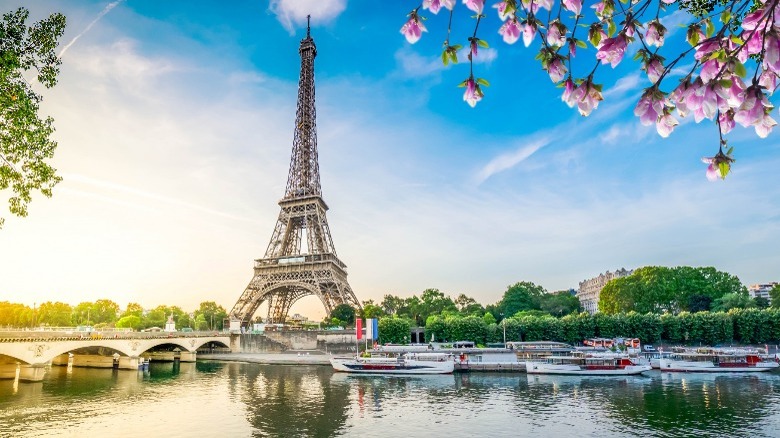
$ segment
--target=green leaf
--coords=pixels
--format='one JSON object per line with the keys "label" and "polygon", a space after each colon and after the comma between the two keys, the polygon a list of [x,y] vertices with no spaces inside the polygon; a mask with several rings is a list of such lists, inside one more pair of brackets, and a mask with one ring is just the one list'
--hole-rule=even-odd
{"label": "green leaf", "polygon": [[725,10],[721,15],[720,17],[720,21],[725,24],[731,19],[731,14],[729,10]]}
{"label": "green leaf", "polygon": [[446,50],[442,52],[442,61],[445,66],[448,65],[449,55],[448,51]]}
{"label": "green leaf", "polygon": [[610,20],[608,24],[608,29],[607,34],[610,38],[616,31],[616,26],[614,22],[614,20]]}
{"label": "green leaf", "polygon": [[450,59],[453,64],[457,64],[458,62],[457,52],[453,51],[450,54]]}
{"label": "green leaf", "polygon": [[734,34],[733,33],[730,37],[730,40],[736,44],[739,45],[744,45],[745,43],[745,41],[743,40],[738,36]]}
{"label": "green leaf", "polygon": [[728,79],[724,79],[719,81],[719,85],[722,87],[727,89],[731,87],[733,84],[732,80]]}
{"label": "green leaf", "polygon": [[581,48],[585,49],[587,48],[587,44],[584,41],[580,40],[575,40],[575,42],[576,46]]}
{"label": "green leaf", "polygon": [[457,44],[452,46],[451,46],[453,50],[457,51],[461,49],[464,46]]}
{"label": "green leaf", "polygon": [[705,22],[706,24],[706,28],[705,33],[708,38],[712,36],[715,32],[715,28],[711,20],[707,19]]}
{"label": "green leaf", "polygon": [[747,73],[745,66],[740,61],[735,59],[734,62],[734,73],[740,77],[745,77]]}
{"label": "green leaf", "polygon": [[729,163],[724,161],[719,163],[719,168],[722,180],[723,179],[725,179],[726,175],[729,173],[730,169],[730,165]]}
{"label": "green leaf", "polygon": [[478,44],[480,47],[487,48],[489,47],[488,43],[484,40],[480,39],[478,40]]}
{"label": "green leaf", "polygon": [[731,147],[730,147],[727,151],[726,155],[731,156],[733,152],[734,148],[733,146]]}
{"label": "green leaf", "polygon": [[489,86],[490,85],[489,82],[482,78],[477,78],[476,81],[477,83],[485,86]]}

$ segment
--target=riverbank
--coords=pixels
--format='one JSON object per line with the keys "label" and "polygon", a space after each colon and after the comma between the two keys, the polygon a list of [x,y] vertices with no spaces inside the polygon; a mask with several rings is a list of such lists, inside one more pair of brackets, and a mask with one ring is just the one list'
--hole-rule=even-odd
{"label": "riverbank", "polygon": [[333,356],[316,350],[312,351],[289,351],[281,353],[222,353],[206,354],[200,353],[196,356],[198,360],[212,360],[266,364],[297,365],[325,365],[330,366],[330,358]]}

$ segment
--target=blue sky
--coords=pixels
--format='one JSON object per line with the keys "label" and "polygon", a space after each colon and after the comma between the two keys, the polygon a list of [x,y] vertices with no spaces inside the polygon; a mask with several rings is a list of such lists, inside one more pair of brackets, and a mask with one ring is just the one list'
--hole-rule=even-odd
{"label": "blue sky", "polygon": [[[0,235],[1,299],[28,303],[57,300],[73,303],[107,297],[123,306],[132,301],[150,307],[165,303],[193,310],[200,301],[213,300],[230,309],[251,278],[253,259],[262,256],[271,235],[286,181],[293,131],[299,67],[298,45],[306,30],[301,18],[311,11],[318,54],[315,64],[321,177],[331,230],[339,257],[348,265],[349,280],[359,299],[380,301],[387,292],[406,297],[433,286],[453,296],[464,293],[485,304],[497,302],[509,283],[530,280],[552,291],[577,287],[577,283],[607,270],[654,265],[712,266],[738,276],[746,284],[780,280],[780,146],[776,132],[763,140],[739,126],[729,137],[738,159],[728,180],[708,183],[700,158],[717,152],[717,132],[711,124],[684,123],[666,140],[638,122],[631,112],[648,80],[629,59],[615,69],[601,68],[606,100],[586,119],[560,101],[560,93],[534,60],[535,50],[501,42],[493,9],[481,35],[491,44],[474,73],[492,82],[476,109],[464,104],[458,83],[468,76],[467,64],[445,67],[438,61],[446,18],[440,15],[426,21],[429,31],[418,44],[410,45],[398,31],[415,2],[359,2],[354,0],[207,2],[144,2],[40,1],[33,3],[2,0],[4,12],[25,4],[36,20],[57,10],[68,17],[60,81],[56,88],[44,91],[44,111],[54,117],[59,145],[54,163],[64,178],[51,199],[36,196],[25,219],[9,217]],[[317,299],[309,296],[292,309],[319,320],[325,313]],[[593,50],[580,52],[590,69]]]}

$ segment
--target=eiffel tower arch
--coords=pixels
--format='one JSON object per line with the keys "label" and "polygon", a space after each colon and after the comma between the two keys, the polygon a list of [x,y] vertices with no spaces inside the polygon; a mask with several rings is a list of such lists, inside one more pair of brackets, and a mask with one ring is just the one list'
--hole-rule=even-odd
{"label": "eiffel tower arch", "polygon": [[322,197],[317,149],[314,74],[314,59],[317,53],[308,25],[307,34],[300,44],[301,65],[293,146],[289,173],[284,197],[279,203],[281,210],[270,241],[263,258],[255,260],[254,276],[230,312],[230,319],[240,321],[242,326],[247,326],[262,303],[268,303],[267,323],[284,323],[292,304],[306,296],[315,295],[320,299],[328,314],[339,304],[348,304],[359,309],[360,304],[347,281],[346,266],[337,256],[326,217],[327,206]]}

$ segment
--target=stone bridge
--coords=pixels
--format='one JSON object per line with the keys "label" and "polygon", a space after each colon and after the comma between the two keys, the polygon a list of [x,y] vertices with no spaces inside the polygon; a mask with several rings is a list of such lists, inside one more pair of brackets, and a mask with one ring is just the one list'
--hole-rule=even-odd
{"label": "stone bridge", "polygon": [[42,332],[0,332],[0,379],[13,379],[17,378],[21,381],[42,381],[46,365],[60,365],[128,369],[137,370],[144,358],[148,359],[179,360],[183,362],[195,362],[197,350],[207,344],[218,345],[236,352],[240,347],[238,336],[216,332],[165,333],[109,332],[70,333]]}

